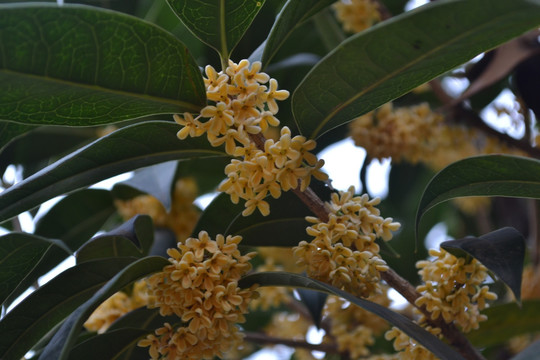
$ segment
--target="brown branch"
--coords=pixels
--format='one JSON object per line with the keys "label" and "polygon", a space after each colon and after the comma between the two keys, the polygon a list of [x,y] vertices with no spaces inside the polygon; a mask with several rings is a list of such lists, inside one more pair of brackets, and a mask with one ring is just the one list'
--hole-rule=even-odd
{"label": "brown branch", "polygon": [[319,351],[329,353],[333,353],[340,354],[335,344],[311,344],[305,341],[301,340],[297,340],[275,337],[263,333],[253,332],[245,332],[244,340],[260,344],[273,345],[284,345],[295,348],[302,348],[313,351]]}

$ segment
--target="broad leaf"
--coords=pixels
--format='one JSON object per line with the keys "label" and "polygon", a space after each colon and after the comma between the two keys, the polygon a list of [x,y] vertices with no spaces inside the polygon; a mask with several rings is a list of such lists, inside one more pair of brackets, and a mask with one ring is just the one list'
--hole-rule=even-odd
{"label": "broad leaf", "polygon": [[165,266],[171,264],[165,258],[159,257],[146,257],[135,262],[127,266],[119,272],[88,300],[74,311],[73,311],[53,337],[48,345],[44,350],[40,357],[41,360],[50,359],[64,360],[68,358],[70,350],[75,343],[83,325],[86,320],[99,305],[109,297],[134,281],[140,278],[160,270]]}
{"label": "broad leaf", "polygon": [[487,347],[503,343],[515,336],[530,333],[534,333],[540,331],[540,300],[524,300],[521,306],[512,303],[494,306],[484,310],[482,313],[487,316],[487,320],[481,323],[479,328],[467,334],[467,338],[477,347]]}
{"label": "broad leaf", "polygon": [[135,259],[115,258],[84,263],[66,270],[31,294],[6,315],[0,322],[0,359],[21,359],[39,340],[89,298],[122,269],[129,265]]}
{"label": "broad leaf", "polygon": [[437,1],[385,21],[346,40],[321,61],[306,77],[293,94],[292,101],[294,115],[302,134],[314,138],[408,92],[414,88],[467,61],[482,52],[490,49],[540,24],[540,2],[525,0],[508,1],[504,0],[470,0],[466,1]]}
{"label": "broad leaf", "polygon": [[78,5],[65,5],[60,7],[53,4],[25,5],[4,5],[0,9],[0,118],[26,124],[83,126],[103,124],[155,114],[167,114],[187,111],[196,112],[205,104],[205,91],[199,68],[185,46],[175,37],[156,26],[131,16],[102,9]]}
{"label": "broad leaf", "polygon": [[136,345],[137,341],[149,333],[148,330],[133,328],[122,328],[93,337],[79,344],[73,348],[69,354],[68,359],[78,360],[113,359],[117,359],[119,355],[128,349]]}
{"label": "broad leaf", "polygon": [[115,184],[115,187],[122,186],[128,186],[144,193],[151,195],[159,200],[163,205],[167,211],[170,211],[172,200],[171,195],[173,188],[178,161],[169,161],[141,169],[135,172],[131,178],[120,183]]}
{"label": "broad leaf", "polygon": [[283,7],[276,20],[265,43],[261,60],[264,66],[268,65],[281,46],[294,30],[305,21],[318,12],[336,1],[334,0],[289,0]]}
{"label": "broad leaf", "polygon": [[127,257],[131,256],[139,258],[147,255],[153,243],[153,239],[154,231],[151,218],[147,215],[137,215],[132,218],[117,228],[96,237],[90,240],[81,247],[77,252],[76,258],[78,263],[101,258],[120,257]]}
{"label": "broad leaf", "polygon": [[71,253],[67,247],[60,241],[47,239],[34,235],[23,233],[17,233],[13,232],[0,237],[0,305],[16,290],[23,281],[41,261],[44,255],[49,249],[53,248],[67,256]]}
{"label": "broad leaf", "polygon": [[181,141],[175,136],[179,128],[176,123],[161,121],[153,121],[133,125],[122,128],[98,140],[67,156],[12,187],[0,195],[0,221],[10,218],[22,212],[30,209],[53,197],[63,194],[124,172],[165,161],[186,158],[197,158],[228,156],[221,149],[211,147],[205,138],[189,138]]}
{"label": "broad leaf", "polygon": [[254,19],[257,14],[264,4],[265,0],[200,0],[196,1],[190,0],[167,0],[172,9],[187,27],[202,41],[216,50],[223,58],[227,59]]}
{"label": "broad leaf", "polygon": [[0,121],[0,152],[3,151],[6,146],[13,140],[17,137],[33,129],[35,127],[11,122]]}
{"label": "broad leaf", "polygon": [[242,235],[242,245],[253,246],[294,246],[307,237],[305,230],[308,225],[305,216],[312,215],[309,209],[291,192],[286,192],[278,199],[269,198],[265,199],[270,205],[271,212],[267,217],[256,212],[248,217],[243,217],[241,213],[245,208],[243,203],[232,204],[229,195],[221,194],[213,200],[203,213],[193,233],[195,236],[200,231],[205,230],[212,236],[219,234]]}
{"label": "broad leaf", "polygon": [[420,221],[426,212],[437,204],[456,197],[473,196],[500,196],[513,197],[540,198],[540,161],[535,159],[506,155],[487,155],[463,159],[447,166],[433,177],[425,189],[419,204],[416,217],[417,234]]}
{"label": "broad leaf", "polygon": [[72,252],[68,253],[56,247],[49,247],[43,251],[41,259],[13,292],[6,302],[11,302],[41,277],[58,265],[96,233],[110,216],[114,213],[115,209],[109,192],[105,190],[93,189],[86,189],[74,193],[67,196],[54,205],[49,211],[38,220],[34,233],[39,236],[61,240]]}
{"label": "broad leaf", "polygon": [[446,344],[407,318],[383,306],[364,299],[355,297],[349,293],[319,281],[297,274],[282,272],[264,272],[245,276],[239,281],[239,286],[246,288],[254,284],[258,284],[261,286],[278,286],[297,287],[309,289],[338,296],[382,318],[398,328],[425,347],[441,359],[463,359],[463,357]]}
{"label": "broad leaf", "polygon": [[467,255],[472,256],[485,266],[511,289],[518,303],[521,301],[521,289],[524,255],[525,257],[525,239],[518,231],[510,227],[506,227],[481,236],[477,238],[471,237],[457,240],[445,241],[440,246],[447,251],[457,256],[463,256],[463,252]]}

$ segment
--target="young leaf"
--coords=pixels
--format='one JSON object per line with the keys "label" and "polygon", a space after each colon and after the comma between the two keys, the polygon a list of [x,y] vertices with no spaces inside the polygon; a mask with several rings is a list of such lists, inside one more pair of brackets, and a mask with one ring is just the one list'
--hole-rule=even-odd
{"label": "young leaf", "polygon": [[213,148],[205,138],[189,138],[181,141],[175,136],[179,128],[174,122],[152,121],[133,125],[122,128],[74,152],[5,191],[0,196],[0,221],[7,219],[32,208],[51,198],[127,171],[169,160],[187,158],[197,158],[228,156],[218,148]]}
{"label": "young leaf", "polygon": [[167,0],[172,9],[187,27],[202,41],[216,50],[223,58],[228,59],[230,54],[252,22],[257,14],[264,4],[265,0],[200,0],[196,1],[188,0]]}
{"label": "young leaf", "polygon": [[67,257],[72,252],[60,241],[43,238],[38,236],[24,233],[17,233],[13,232],[0,237],[0,305],[15,291],[24,280],[40,262],[47,251],[52,248],[56,248],[58,252],[64,253]]}
{"label": "young leaf", "polygon": [[128,349],[136,345],[137,341],[149,333],[151,331],[147,330],[134,328],[123,328],[95,336],[79,344],[73,348],[69,354],[68,360],[79,360],[112,359],[117,359],[119,355]]}
{"label": "young leaf", "polygon": [[355,297],[349,293],[319,281],[297,274],[282,272],[263,272],[248,275],[241,279],[239,283],[240,287],[246,288],[254,284],[258,284],[261,286],[278,286],[297,287],[309,289],[338,296],[364,309],[377,315],[398,328],[412,338],[416,340],[434,354],[442,359],[449,359],[462,360],[463,357],[446,344],[407,318],[383,306],[364,299]]}
{"label": "young leaf", "polygon": [[346,40],[321,61],[306,77],[293,94],[292,99],[293,112],[302,134],[314,138],[408,92],[414,88],[467,61],[482,52],[492,48],[540,24],[540,3],[528,0],[472,0],[468,1],[440,1],[431,3],[383,22]]}
{"label": "young leaf", "polygon": [[133,175],[131,178],[120,183],[115,184],[115,187],[122,186],[128,186],[142,192],[153,196],[161,202],[167,211],[170,211],[171,203],[171,193],[173,190],[176,170],[178,162],[176,161],[171,161],[158,164],[138,170]]}
{"label": "young leaf", "polygon": [[510,227],[505,227],[481,236],[477,238],[471,237],[457,240],[445,241],[440,246],[447,251],[457,256],[463,256],[463,252],[473,257],[483,264],[511,289],[519,304],[521,300],[521,284],[522,280],[523,264],[525,253],[525,239],[518,231]]}
{"label": "young leaf", "polygon": [[291,192],[286,192],[278,199],[269,198],[265,199],[270,205],[271,213],[266,217],[256,212],[248,217],[240,215],[245,208],[243,203],[232,204],[229,195],[221,194],[206,208],[193,232],[196,236],[200,230],[205,230],[212,236],[219,234],[231,234],[243,236],[242,245],[251,246],[294,246],[307,237],[305,230],[308,225],[304,217],[311,214],[310,210]]}
{"label": "young leaf", "polygon": [[115,293],[139,278],[160,270],[165,266],[171,264],[165,258],[159,257],[147,257],[132,263],[120,271],[111,279],[88,300],[83,304],[73,311],[53,337],[39,358],[43,360],[50,359],[66,360],[71,349],[75,343],[82,326],[86,320],[100,304]]}
{"label": "young leaf", "polygon": [[137,215],[132,218],[117,228],[107,233],[98,236],[85,243],[77,252],[76,258],[78,263],[100,258],[117,257],[126,257],[131,256],[139,258],[143,256],[147,255],[153,243],[153,226],[151,218],[147,215]]}
{"label": "young leaf", "polygon": [[6,302],[10,303],[41,277],[51,270],[64,260],[73,252],[77,251],[81,245],[96,233],[115,210],[110,194],[107,190],[95,189],[86,189],[68,195],[57,203],[44,215],[37,221],[34,233],[45,238],[60,239],[72,251],[68,253],[56,247],[50,247],[44,250],[40,260],[14,290]]}
{"label": "young leaf", "polygon": [[481,312],[487,316],[487,321],[482,322],[479,328],[467,334],[467,338],[476,346],[481,347],[487,347],[503,343],[513,337],[528,333],[534,333],[540,331],[540,300],[524,300],[521,307],[514,303],[493,306]]}
{"label": "young leaf", "polygon": [[0,119],[27,124],[84,126],[103,124],[155,114],[167,114],[187,111],[196,112],[205,104],[206,98],[200,70],[187,49],[178,39],[156,26],[131,16],[107,10],[78,5],[27,4],[23,5],[4,5],[0,8]]}
{"label": "young leaf", "polygon": [[68,269],[32,293],[7,314],[0,322],[0,359],[20,359],[45,335],[80,305],[88,299],[110,279],[132,262],[134,258],[112,258],[84,263]]}
{"label": "young leaf", "polygon": [[511,197],[540,198],[540,160],[508,155],[486,155],[463,159],[447,166],[433,177],[425,189],[419,204],[416,217],[416,223],[417,235],[420,222],[425,213],[435,205],[453,198],[467,196],[502,196]]}
{"label": "young leaf", "polygon": [[283,7],[277,17],[264,46],[264,49],[261,60],[264,67],[268,65],[281,46],[294,30],[305,21],[321,10],[333,3],[336,0],[304,0],[300,1],[294,0],[289,0]]}

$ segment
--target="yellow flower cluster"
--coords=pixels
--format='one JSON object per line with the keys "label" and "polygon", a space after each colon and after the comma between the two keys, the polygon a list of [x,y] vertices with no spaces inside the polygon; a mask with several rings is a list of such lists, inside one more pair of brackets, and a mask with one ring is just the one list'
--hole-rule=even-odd
{"label": "yellow flower cluster", "polygon": [[481,286],[487,276],[487,268],[474,258],[468,262],[463,258],[458,258],[442,249],[438,251],[432,248],[428,253],[436,259],[432,261],[419,261],[416,266],[420,269],[419,273],[424,284],[417,286],[417,290],[422,296],[415,301],[416,306],[424,306],[431,314],[431,319],[436,319],[441,315],[446,323],[454,323],[464,332],[468,332],[473,329],[477,329],[480,322],[486,320],[486,316],[479,312],[488,306],[487,301],[495,300],[498,296],[490,291],[487,285]]}
{"label": "yellow flower cluster", "polygon": [[84,324],[84,327],[90,331],[101,333],[105,332],[115,320],[116,320],[127,313],[140,307],[147,305],[149,301],[148,295],[146,292],[146,283],[143,279],[134,283],[132,291],[130,295],[122,291],[116,293],[105,301],[95,310]]}
{"label": "yellow flower cluster", "polygon": [[316,143],[301,136],[292,136],[290,128],[282,127],[279,140],[268,139],[264,143],[264,149],[258,148],[252,138],[267,130],[271,126],[279,126],[279,120],[274,116],[279,110],[276,100],[285,100],[290,94],[285,90],[277,90],[278,82],[261,71],[261,62],[255,62],[250,66],[249,60],[242,60],[237,64],[231,61],[226,70],[218,73],[212,66],[205,67],[207,97],[213,104],[206,106],[195,119],[190,113],[174,116],[175,121],[184,127],[177,133],[180,139],[206,134],[211,146],[225,145],[225,150],[228,154],[241,159],[233,159],[225,169],[227,177],[217,189],[230,195],[233,202],[237,203],[240,198],[246,200],[243,216],[248,216],[257,208],[264,216],[269,214],[269,204],[263,199],[269,194],[275,198],[280,196],[282,190],[296,189],[300,181],[302,191],[309,186],[311,174],[321,179],[328,178],[320,170],[324,163],[309,152],[315,148]]}
{"label": "yellow flower cluster", "polygon": [[336,12],[337,19],[341,22],[344,30],[349,32],[358,33],[372,26],[381,20],[381,15],[379,11],[378,4],[372,0],[342,0],[335,3],[333,6]]}
{"label": "yellow flower cluster", "polygon": [[[373,345],[375,341],[375,337],[383,333],[388,327],[387,322],[375,315],[355,305],[346,302],[339,298],[332,296],[328,298],[325,309],[325,316],[329,316],[331,320],[331,329],[330,334],[335,340],[340,352],[348,352],[351,358],[355,359],[368,356],[370,353],[369,346]],[[387,307],[391,304],[387,294],[387,289],[383,289],[382,293],[373,295],[367,299],[371,301]]]}
{"label": "yellow flower cluster", "polygon": [[168,213],[159,200],[152,196],[148,195],[141,195],[129,200],[116,200],[115,204],[120,215],[126,220],[138,214],[146,214],[151,217],[155,225],[169,228],[175,233],[178,241],[184,241],[191,233],[200,215],[200,211],[193,204],[198,192],[196,181],[192,178],[180,178],[175,184],[170,211]]}
{"label": "yellow flower cluster", "polygon": [[197,238],[188,238],[184,244],[179,243],[178,249],[168,249],[170,265],[166,266],[162,271],[151,276],[147,280],[151,297],[148,307],[160,309],[160,314],[164,316],[175,314],[183,322],[179,325],[171,325],[167,323],[153,334],[139,342],[139,346],[148,347],[151,359],[209,359],[223,354],[242,340],[242,335],[235,324],[245,321],[243,314],[247,313],[249,301],[258,294],[252,289],[240,289],[237,284],[240,279],[251,267],[249,262],[255,253],[242,255],[237,247],[242,237],[217,235],[213,241],[206,232],[202,231]]}
{"label": "yellow flower cluster", "polygon": [[[385,333],[385,338],[389,341],[394,340],[393,346],[398,353],[397,358],[401,360],[436,360],[440,359],[428,350],[397,328],[395,327]],[[428,326],[424,328],[435,336],[440,336],[440,329]]]}
{"label": "yellow flower cluster", "polygon": [[329,214],[329,222],[324,222],[317,218],[311,217],[305,218],[314,225],[306,229],[307,233],[315,238],[310,242],[301,241],[294,251],[299,263],[307,267],[307,274],[311,277],[331,284],[358,296],[367,297],[380,291],[380,271],[385,271],[389,268],[379,254],[379,246],[374,242],[379,237],[386,241],[392,239],[392,231],[397,231],[401,224],[392,221],[392,218],[382,218],[379,211],[376,207],[380,202],[379,198],[370,200],[367,194],[360,196],[354,196],[354,187],[350,187],[347,192],[333,193],[330,202],[326,204]]}
{"label": "yellow flower cluster", "polygon": [[451,163],[470,156],[494,153],[508,153],[521,154],[521,152],[508,148],[495,139],[487,137],[475,130],[456,125],[452,126],[446,124],[442,115],[432,112],[429,105],[425,103],[415,106],[394,109],[392,103],[386,103],[377,110],[356,118],[350,125],[350,133],[356,145],[365,148],[370,157],[380,159],[391,157],[394,162],[407,161],[411,163],[423,163],[437,171]]}

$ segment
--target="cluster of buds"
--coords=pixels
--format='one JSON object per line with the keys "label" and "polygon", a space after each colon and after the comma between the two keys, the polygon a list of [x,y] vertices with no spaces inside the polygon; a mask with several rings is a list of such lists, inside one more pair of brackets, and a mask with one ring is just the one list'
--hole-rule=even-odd
{"label": "cluster of buds", "polygon": [[336,2],[333,6],[336,12],[336,17],[342,24],[344,30],[348,32],[358,33],[372,26],[381,20],[381,14],[377,2],[373,0],[341,0]]}

